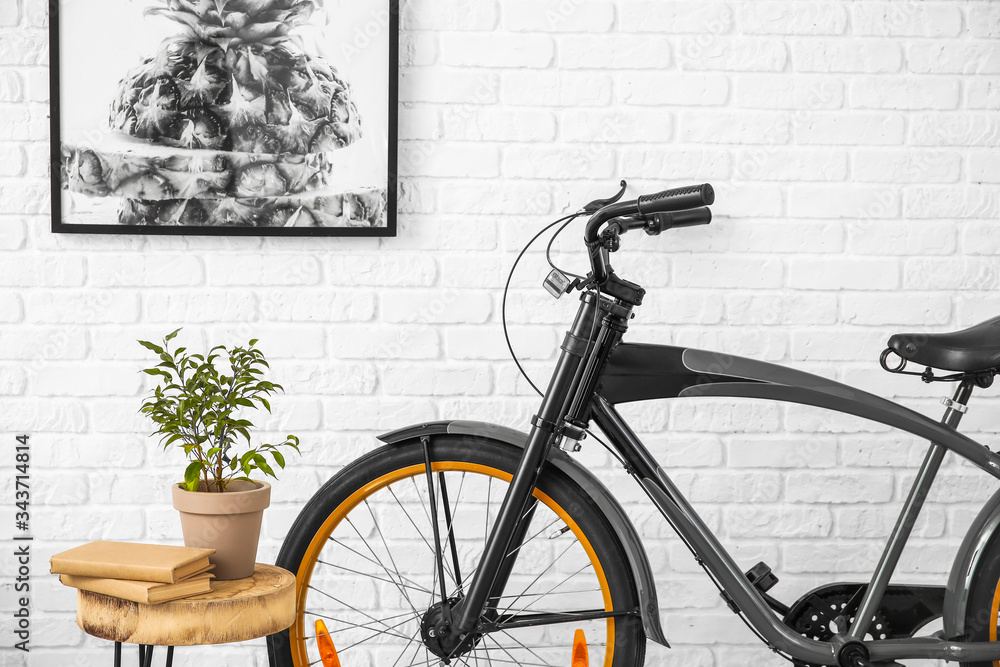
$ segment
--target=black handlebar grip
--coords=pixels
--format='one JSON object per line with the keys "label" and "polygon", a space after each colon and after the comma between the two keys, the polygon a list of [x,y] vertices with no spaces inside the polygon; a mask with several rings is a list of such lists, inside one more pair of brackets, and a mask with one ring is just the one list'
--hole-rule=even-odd
{"label": "black handlebar grip", "polygon": [[658,213],[651,216],[651,223],[647,228],[647,233],[654,235],[670,229],[710,224],[712,220],[712,213],[710,209],[705,207],[688,210],[664,213]]}
{"label": "black handlebar grip", "polygon": [[658,213],[680,211],[712,205],[715,200],[715,194],[711,184],[706,184],[690,186],[664,191],[656,194],[638,197],[637,204],[640,214],[647,215]]}

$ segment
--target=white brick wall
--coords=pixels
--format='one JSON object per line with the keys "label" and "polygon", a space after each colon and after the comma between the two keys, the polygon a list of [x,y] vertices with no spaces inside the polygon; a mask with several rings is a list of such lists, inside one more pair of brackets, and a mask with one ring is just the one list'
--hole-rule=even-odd
{"label": "white brick wall", "polygon": [[[181,324],[193,345],[260,338],[288,392],[268,426],[300,433],[308,455],[279,481],[266,523],[263,557],[272,558],[297,507],[343,463],[375,445],[373,432],[431,418],[483,418],[523,428],[536,403],[508,361],[499,330],[500,288],[513,256],[539,224],[631,180],[633,193],[710,179],[719,191],[714,226],[651,238],[627,237],[619,270],[652,288],[631,338],[700,346],[789,363],[891,395],[936,417],[943,388],[887,376],[875,366],[884,340],[898,328],[953,329],[996,315],[1000,216],[1000,7],[990,1],[875,2],[403,0],[400,235],[394,239],[251,239],[53,236],[49,234],[45,1],[0,0],[0,433],[32,432],[35,548],[33,667],[108,662],[107,649],[74,628],[74,596],[47,576],[47,556],[83,539],[174,539],[178,529],[165,492],[181,465],[141,435],[138,337],[156,337]],[[711,525],[747,566],[765,558],[783,579],[776,593],[789,601],[822,580],[865,576],[924,451],[920,443],[877,426],[804,408],[712,401],[631,407],[627,411]],[[582,454],[629,503],[658,573],[671,652],[651,647],[648,665],[700,666],[775,663],[724,606],[683,548],[592,442]],[[995,484],[951,458],[901,569],[911,580],[940,583],[975,508]],[[548,301],[539,289],[544,261],[533,252],[515,281],[509,307],[512,335],[536,380],[546,373],[573,303]],[[266,665],[259,643],[178,653],[178,664]],[[0,664],[25,664],[25,655],[10,651],[10,558],[0,559]],[[995,439],[997,398],[975,402],[966,423],[989,444]],[[12,462],[7,461],[0,525],[9,538]],[[581,267],[576,228],[560,244],[567,263]]]}

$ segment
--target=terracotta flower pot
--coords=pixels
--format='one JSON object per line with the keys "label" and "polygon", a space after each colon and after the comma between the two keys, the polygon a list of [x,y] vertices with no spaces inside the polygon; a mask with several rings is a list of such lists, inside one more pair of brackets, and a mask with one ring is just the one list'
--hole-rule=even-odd
{"label": "terracotta flower pot", "polygon": [[271,487],[267,482],[234,480],[228,484],[227,491],[221,493],[204,491],[204,482],[200,491],[196,492],[186,491],[178,483],[172,486],[173,505],[180,513],[185,546],[216,549],[216,553],[209,559],[215,564],[214,572],[216,580],[229,580],[245,578],[253,575],[263,512],[269,505]]}

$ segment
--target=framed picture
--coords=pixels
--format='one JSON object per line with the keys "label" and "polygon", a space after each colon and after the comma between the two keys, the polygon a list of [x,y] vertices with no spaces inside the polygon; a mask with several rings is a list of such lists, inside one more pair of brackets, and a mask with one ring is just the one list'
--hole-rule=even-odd
{"label": "framed picture", "polygon": [[398,0],[51,0],[50,9],[52,180],[52,231],[59,233],[111,233],[305,236],[395,236],[396,227],[397,102],[398,98]]}

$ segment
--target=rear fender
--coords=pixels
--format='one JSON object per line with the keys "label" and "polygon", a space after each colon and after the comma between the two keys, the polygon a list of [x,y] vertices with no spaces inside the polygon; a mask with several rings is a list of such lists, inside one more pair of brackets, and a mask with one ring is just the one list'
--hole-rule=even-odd
{"label": "rear fender", "polygon": [[[644,628],[647,638],[658,644],[669,647],[662,629],[656,595],[656,587],[649,561],[638,533],[620,505],[603,484],[586,468],[561,450],[552,448],[547,461],[580,486],[595,502],[610,522],[626,552],[631,570],[637,585]],[[448,434],[473,436],[498,441],[524,449],[528,436],[524,433],[507,427],[483,422],[469,421],[441,421],[410,426],[378,436],[379,440],[392,444],[423,436]]]}
{"label": "rear fender", "polygon": [[944,630],[946,638],[964,637],[967,633],[966,620],[970,592],[989,542],[1000,526],[1000,491],[997,491],[987,502],[972,523],[959,549],[951,571],[945,593],[944,610]]}

